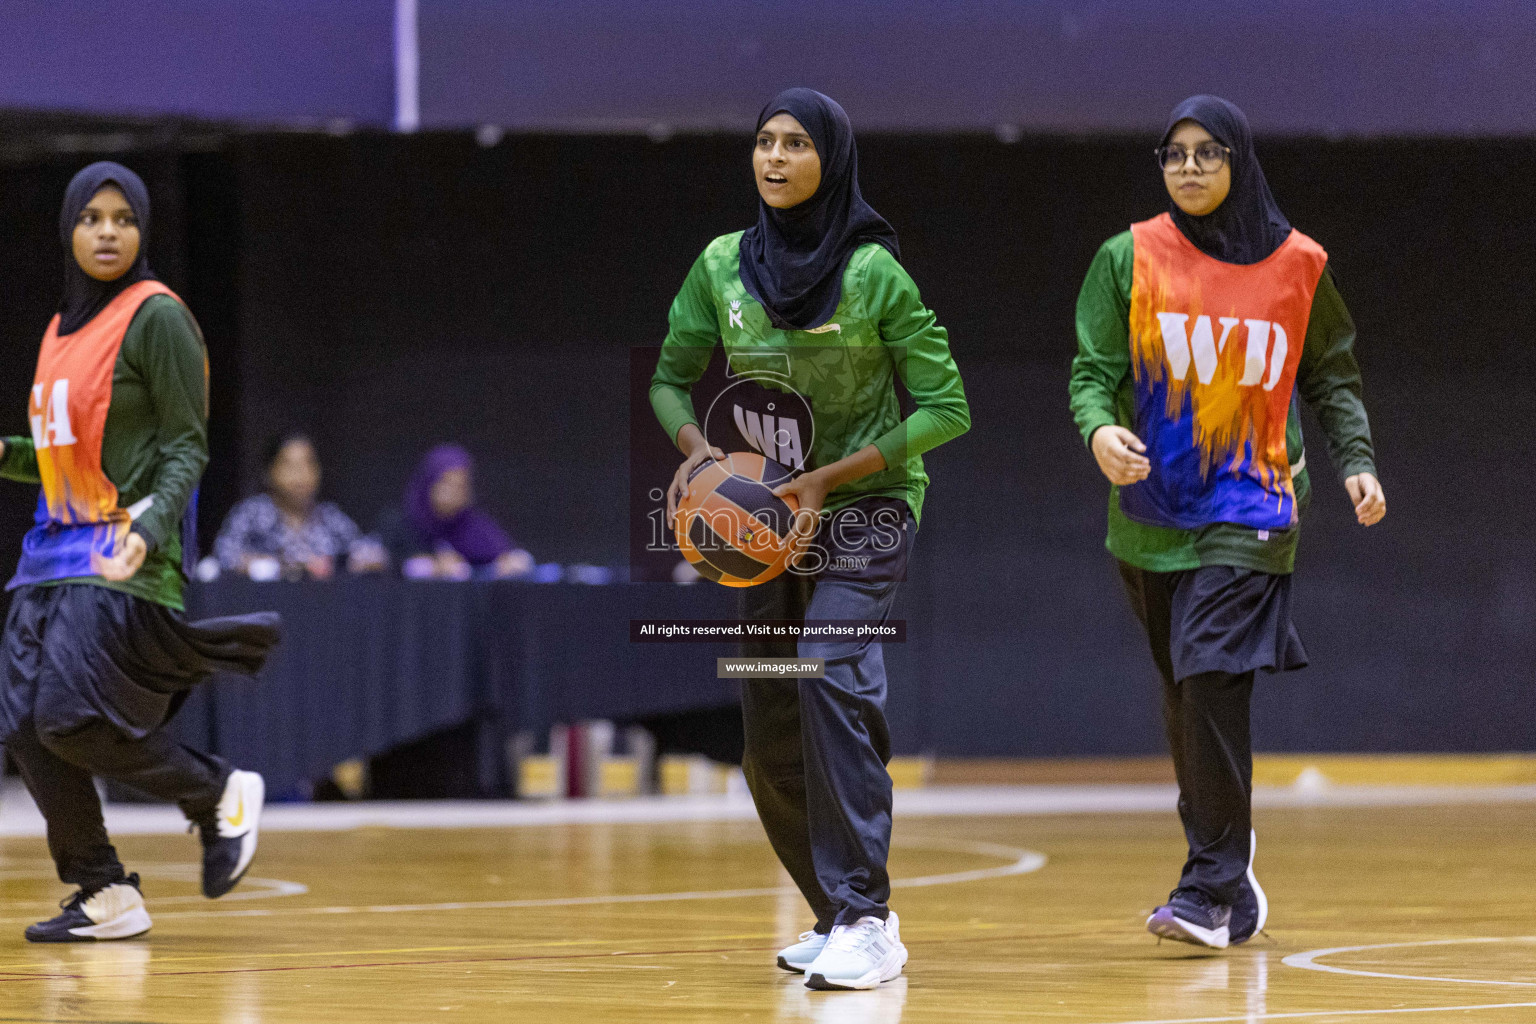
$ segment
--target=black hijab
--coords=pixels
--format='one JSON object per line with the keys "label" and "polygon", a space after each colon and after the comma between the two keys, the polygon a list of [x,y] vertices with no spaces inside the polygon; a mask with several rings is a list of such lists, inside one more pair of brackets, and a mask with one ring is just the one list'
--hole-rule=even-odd
{"label": "black hijab", "polygon": [[788,113],[799,121],[811,138],[821,162],[821,179],[816,193],[790,209],[775,209],[759,199],[758,223],[743,233],[740,244],[740,277],[747,291],[764,306],[773,325],[780,329],[807,330],[830,321],[840,299],[844,271],[854,251],[865,243],[876,242],[900,258],[895,230],[862,198],[858,182],[857,155],[851,124],[843,108],[830,98],[809,88],[790,88],[769,102],[759,115],[755,131],[778,113]]}
{"label": "black hijab", "polygon": [[1196,95],[1178,104],[1171,113],[1161,144],[1166,144],[1176,125],[1182,120],[1193,120],[1231,150],[1231,189],[1220,207],[1201,218],[1184,213],[1170,198],[1170,214],[1184,236],[1205,254],[1232,264],[1254,264],[1269,256],[1286,240],[1292,228],[1275,203],[1255,153],[1251,129],[1243,112],[1229,101],[1210,95]]}
{"label": "black hijab", "polygon": [[[155,279],[147,260],[150,220],[150,204],[147,190],[142,180],[132,171],[117,163],[104,161],[91,164],[76,174],[67,188],[59,222],[60,236],[65,258],[65,289],[59,308],[60,320],[57,334],[66,335],[77,331],[98,314],[125,289],[138,282]],[[72,235],[80,214],[98,192],[106,185],[115,186],[123,195],[137,219],[140,236],[140,247],[137,261],[119,278],[106,282],[95,280],[83,270],[73,255]]]}

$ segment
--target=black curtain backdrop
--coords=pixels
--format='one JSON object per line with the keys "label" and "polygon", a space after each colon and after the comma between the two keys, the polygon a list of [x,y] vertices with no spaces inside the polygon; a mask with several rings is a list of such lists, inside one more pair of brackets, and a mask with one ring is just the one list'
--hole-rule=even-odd
{"label": "black curtain backdrop", "polygon": [[[208,530],[238,494],[258,487],[260,440],[290,424],[310,428],[320,445],[328,493],[366,526],[397,497],[415,459],[434,442],[457,439],[480,457],[483,500],[539,559],[624,564],[629,540],[628,463],[631,346],[659,344],[671,298],[707,240],[750,223],[754,200],[745,142],[721,137],[510,136],[488,148],[463,135],[241,136],[218,152],[120,157],[144,171],[157,203],[156,267],[188,298],[208,333],[214,372],[214,467],[205,489]],[[1493,750],[1531,747],[1536,579],[1525,468],[1533,458],[1536,226],[1536,143],[1261,140],[1259,150],[1275,194],[1292,222],[1324,244],[1355,320],[1389,516],[1371,531],[1357,527],[1313,421],[1306,423],[1316,490],[1298,564],[1298,616],[1314,667],[1261,685],[1255,737],[1267,749]],[[1102,547],[1106,490],[1065,408],[1076,290],[1099,243],[1165,205],[1149,139],[864,136],[861,141],[864,193],[901,233],[904,261],[949,332],[973,408],[973,432],[927,457],[932,478],[916,569],[933,645],[908,645],[892,692],[901,747],[989,754],[1145,753],[1160,749],[1152,670]],[[0,168],[0,338],[0,430],[21,431],[35,347],[58,289],[53,221],[64,184],[85,160]],[[10,567],[33,494],[7,484],[0,506],[0,555]]]}

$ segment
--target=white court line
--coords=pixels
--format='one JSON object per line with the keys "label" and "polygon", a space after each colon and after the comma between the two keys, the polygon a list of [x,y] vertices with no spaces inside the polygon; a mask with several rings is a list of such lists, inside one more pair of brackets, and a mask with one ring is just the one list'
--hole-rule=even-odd
{"label": "white court line", "polygon": [[[572,906],[595,906],[775,896],[799,892],[793,885],[725,890],[545,898],[534,899],[361,906],[297,907],[278,909],[179,911],[155,914],[156,919],[299,916],[408,913],[417,912],[512,909]],[[1035,851],[983,842],[933,840],[903,845],[905,849],[938,850],[1011,858],[1010,863],[987,868],[892,880],[892,888],[914,888],[952,884],[1033,873],[1046,866],[1047,856]],[[0,919],[0,924],[32,919]]]}
{"label": "white court line", "polygon": [[1287,966],[1322,972],[1373,978],[1513,987],[1536,987],[1536,982],[1530,982],[1424,976],[1364,970],[1317,963],[1317,958],[1338,954],[1376,950],[1469,944],[1508,942],[1536,942],[1536,936],[1515,936],[1511,937],[1482,937],[1413,941],[1328,948],[1293,954],[1284,958],[1281,962]]}
{"label": "white court line", "polygon": [[[252,877],[246,876],[240,883],[243,888],[220,898],[225,902],[250,901],[308,894],[309,887],[299,882]],[[157,907],[174,904],[199,904],[207,902],[207,898],[200,895],[179,896],[152,896],[152,904]],[[0,900],[0,908],[32,905],[31,901]],[[51,881],[56,877],[51,871],[45,874],[40,873],[28,877]]]}
{"label": "white court line", "polygon": [[[747,796],[650,797],[625,800],[377,802],[267,805],[262,818],[263,831],[340,831],[371,827],[414,828],[498,828],[530,825],[627,824],[756,820],[755,808]],[[1049,814],[1170,812],[1176,807],[1177,787],[1158,785],[1058,785],[1050,786],[939,786],[895,792],[894,811],[900,817],[949,816],[1024,816]],[[1387,807],[1536,802],[1536,786],[1482,787],[1339,787],[1315,791],[1259,787],[1254,794],[1255,807]],[[115,836],[183,833],[186,819],[171,806],[114,804],[106,807],[106,827]],[[43,836],[45,823],[23,788],[11,785],[0,800],[0,836]]]}
{"label": "white court line", "polygon": [[[247,876],[241,880],[241,890],[222,896],[225,901],[264,899],[309,893],[309,886],[298,882]],[[201,877],[202,865],[197,863],[144,861],[135,859],[133,865],[137,874],[150,881],[163,880],[191,883],[198,883]],[[6,858],[0,855],[0,882],[16,880],[55,880],[57,869],[51,859]],[[195,902],[206,902],[206,897],[200,896],[156,897],[156,904]],[[0,906],[16,901],[0,901]]]}
{"label": "white court line", "polygon": [[[291,881],[260,878],[245,876],[240,883],[241,889],[219,898],[225,902],[257,900],[307,894],[310,890],[306,884]],[[208,899],[200,894],[170,897],[154,897],[153,901],[156,906],[171,904],[204,903]]]}
{"label": "white court line", "polygon": [[1327,1017],[1379,1016],[1383,1015],[1462,1012],[1478,1010],[1494,1010],[1536,1007],[1536,1002],[1520,1002],[1494,1004],[1353,1010],[1327,1010],[1294,1012],[1252,1013],[1230,1016],[1190,1017],[1153,1019],[1111,1022],[1114,1024],[1230,1024],[1234,1022],[1245,1024],[1249,1022]]}

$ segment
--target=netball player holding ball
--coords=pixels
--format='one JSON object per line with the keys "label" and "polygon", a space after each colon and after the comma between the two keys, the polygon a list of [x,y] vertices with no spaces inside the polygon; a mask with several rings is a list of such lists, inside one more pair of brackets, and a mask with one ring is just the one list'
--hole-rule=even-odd
{"label": "netball player holding ball", "polygon": [[1299,395],[1316,413],[1361,525],[1372,526],[1386,514],[1353,348],[1355,330],[1317,242],[1291,228],[1270,195],[1243,112],[1217,97],[1196,96],[1175,107],[1157,152],[1171,209],[1106,241],[1090,268],[1076,308],[1079,349],[1072,368],[1071,403],[1078,426],[1111,484],[1107,548],[1116,556],[1131,606],[1146,631],[1163,684],[1165,725],[1177,776],[1188,855],[1178,884],[1146,924],[1157,935],[1218,949],[1245,941],[1265,925],[1268,904],[1252,870],[1250,702],[1256,673],[1303,668],[1307,659],[1291,619],[1291,574],[1309,489],[1296,403]]}
{"label": "netball player holding ball", "polygon": [[[968,429],[969,409],[946,337],[898,260],[896,232],[862,199],[852,127],[840,105],[814,90],[795,88],[775,97],[759,114],[752,165],[760,199],[756,225],[711,241],[691,269],[675,302],[649,397],[666,433],[686,455],[668,491],[669,519],[688,494],[695,469],[725,454],[701,430],[689,393],[721,341],[733,369],[773,355],[787,371],[780,410],[804,400],[815,420],[796,429],[808,446],[802,472],[773,490],[799,507],[796,543],[816,542],[799,566],[741,593],[743,619],[884,621],[905,571],[927,481],[920,454]],[[888,856],[892,805],[884,664],[878,642],[840,640],[745,643],[743,656],[825,659],[825,678],[743,680],[744,773],[771,845],[811,907],[815,926],[778,956],[781,968],[807,974],[810,988],[868,989],[899,976],[907,956],[889,898]],[[893,383],[898,376],[915,402],[916,410],[903,421]]]}

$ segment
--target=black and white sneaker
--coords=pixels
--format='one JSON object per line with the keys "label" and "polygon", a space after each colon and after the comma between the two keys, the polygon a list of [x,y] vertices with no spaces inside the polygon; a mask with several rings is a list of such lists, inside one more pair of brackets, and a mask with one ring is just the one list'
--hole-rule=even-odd
{"label": "black and white sneaker", "polygon": [[264,780],[258,773],[235,770],[230,776],[218,805],[213,811],[192,823],[200,830],[203,849],[202,889],[206,898],[218,898],[233,889],[248,869],[257,847],[258,825],[264,802]]}
{"label": "black and white sneaker", "polygon": [[1203,892],[1190,888],[1181,888],[1173,891],[1167,904],[1157,908],[1145,923],[1148,931],[1160,937],[1216,949],[1225,949],[1230,943],[1230,924],[1233,908],[1216,903]]}
{"label": "black and white sneaker", "polygon": [[93,890],[82,889],[60,904],[62,912],[54,918],[31,925],[25,931],[25,938],[32,942],[86,942],[124,939],[146,934],[152,926],[139,887],[139,875],[131,874],[121,881]]}
{"label": "black and white sneaker", "polygon": [[1246,942],[1255,934],[1262,931],[1267,923],[1268,909],[1267,897],[1254,874],[1253,863],[1256,844],[1256,834],[1251,834],[1249,864],[1237,898],[1233,904],[1230,925],[1230,943],[1234,945]]}

